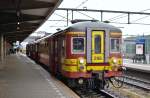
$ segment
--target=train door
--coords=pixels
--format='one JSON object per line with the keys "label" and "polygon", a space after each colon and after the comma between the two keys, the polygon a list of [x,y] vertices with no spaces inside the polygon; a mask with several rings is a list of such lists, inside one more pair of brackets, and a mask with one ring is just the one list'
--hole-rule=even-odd
{"label": "train door", "polygon": [[56,75],[58,68],[58,41],[56,37],[54,40],[54,52],[53,50],[54,54],[53,57],[54,55],[54,68],[55,72],[54,72]]}
{"label": "train door", "polygon": [[50,71],[53,75],[54,73],[54,59],[55,61],[54,54],[55,56],[54,51],[55,53],[54,49],[55,51],[54,44],[54,39],[52,38],[50,38],[50,46],[49,44],[50,48],[50,59],[49,57],[50,62],[49,60],[50,64],[49,63],[50,67]]}
{"label": "train door", "polygon": [[92,31],[88,34],[87,35],[87,63],[104,63],[104,31],[103,31],[95,30],[97,31]]}

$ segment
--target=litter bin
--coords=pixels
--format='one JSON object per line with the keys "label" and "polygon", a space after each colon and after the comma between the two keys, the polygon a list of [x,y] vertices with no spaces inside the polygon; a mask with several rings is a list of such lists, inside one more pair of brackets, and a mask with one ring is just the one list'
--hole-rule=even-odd
{"label": "litter bin", "polygon": [[149,64],[150,62],[150,54],[146,54],[146,63]]}

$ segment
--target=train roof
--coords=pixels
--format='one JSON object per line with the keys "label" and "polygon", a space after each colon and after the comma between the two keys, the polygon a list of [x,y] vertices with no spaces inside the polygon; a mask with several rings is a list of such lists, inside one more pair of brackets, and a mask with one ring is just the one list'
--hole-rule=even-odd
{"label": "train roof", "polygon": [[84,22],[80,22],[76,23],[66,29],[69,29],[69,31],[79,31],[83,32],[81,31],[85,32],[87,28],[98,28],[109,29],[111,33],[112,32],[120,32],[122,31],[118,28],[114,26],[107,24],[109,23],[104,23],[97,21],[82,21]]}
{"label": "train roof", "polygon": [[44,39],[48,38],[53,34],[49,34],[49,35],[43,37],[33,42],[35,42],[35,43],[39,42]]}
{"label": "train roof", "polygon": [[64,30],[59,31],[53,34],[51,34],[45,37],[39,39],[29,44],[37,43],[45,39],[51,37],[49,36],[54,36],[58,34],[62,34],[64,32],[68,31],[73,32],[77,32],[77,31],[81,32],[85,32],[87,28],[96,28],[109,29],[110,32],[120,32],[122,31],[118,28],[114,26],[107,24],[109,23],[104,23],[97,21],[80,21],[82,22],[78,22],[74,24],[71,26],[70,26]]}
{"label": "train roof", "polygon": [[49,34],[49,35],[43,37],[36,40],[29,43],[27,44],[34,44],[46,39],[47,38],[48,38],[53,34]]}

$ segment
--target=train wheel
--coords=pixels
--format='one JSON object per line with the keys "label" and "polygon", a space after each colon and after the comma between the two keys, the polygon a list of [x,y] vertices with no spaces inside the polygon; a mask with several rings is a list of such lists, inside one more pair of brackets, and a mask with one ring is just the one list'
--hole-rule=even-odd
{"label": "train wheel", "polygon": [[115,87],[117,88],[121,88],[123,86],[124,82],[124,77],[126,70],[126,68],[123,68],[122,73],[122,75],[120,76],[116,76],[109,79],[111,84]]}
{"label": "train wheel", "polygon": [[114,87],[119,88],[123,86],[124,81],[124,77],[114,77],[110,79],[110,81]]}

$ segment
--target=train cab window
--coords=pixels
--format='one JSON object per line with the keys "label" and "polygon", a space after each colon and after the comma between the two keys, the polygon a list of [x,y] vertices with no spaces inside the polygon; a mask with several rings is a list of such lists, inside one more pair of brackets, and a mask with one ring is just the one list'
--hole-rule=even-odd
{"label": "train cab window", "polygon": [[85,49],[84,48],[84,37],[73,37],[72,40],[72,53],[75,54],[81,54],[79,53],[83,54]]}
{"label": "train cab window", "polygon": [[111,38],[110,42],[111,52],[120,52],[120,39],[118,38]]}
{"label": "train cab window", "polygon": [[99,54],[101,51],[101,36],[97,35],[96,35],[94,40],[95,46],[95,53]]}

